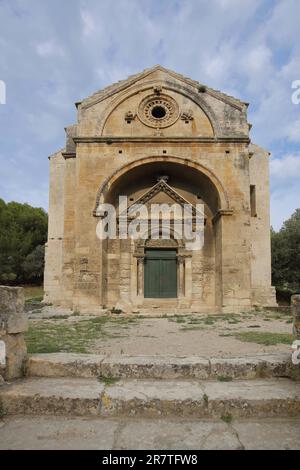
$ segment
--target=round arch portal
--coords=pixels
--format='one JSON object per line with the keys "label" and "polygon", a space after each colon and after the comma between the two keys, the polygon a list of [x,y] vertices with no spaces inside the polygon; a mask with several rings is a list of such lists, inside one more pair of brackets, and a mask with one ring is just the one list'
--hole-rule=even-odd
{"label": "round arch portal", "polygon": [[189,180],[192,185],[198,186],[202,193],[206,202],[214,214],[221,210],[229,210],[229,204],[228,195],[218,177],[209,169],[203,165],[195,161],[173,156],[151,156],[142,158],[126,164],[111,174],[101,185],[98,190],[96,198],[96,202],[93,214],[97,216],[97,209],[99,205],[105,202],[113,203],[117,194],[121,194],[122,186],[126,186],[131,179],[135,179],[143,175],[165,171],[172,174],[180,173],[182,177]]}

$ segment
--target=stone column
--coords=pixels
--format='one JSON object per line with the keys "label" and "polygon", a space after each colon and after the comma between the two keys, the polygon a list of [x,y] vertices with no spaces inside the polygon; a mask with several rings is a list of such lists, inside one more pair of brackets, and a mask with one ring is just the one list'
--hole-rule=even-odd
{"label": "stone column", "polygon": [[131,307],[131,293],[130,289],[131,285],[131,249],[130,240],[120,240],[120,270],[119,293],[120,291],[119,298],[119,302],[116,304],[117,308],[121,308],[124,311],[129,311]]}
{"label": "stone column", "polygon": [[184,297],[185,293],[185,276],[184,272],[185,266],[185,259],[184,257],[179,255],[177,258],[178,268],[178,297],[180,298]]}
{"label": "stone column", "polygon": [[9,380],[23,376],[24,362],[27,355],[27,350],[24,335],[28,328],[28,322],[26,314],[24,312],[24,293],[22,288],[12,287],[0,286],[0,338],[2,355],[6,355],[0,359],[0,374],[4,376],[4,379]]}
{"label": "stone column", "polygon": [[291,298],[291,307],[293,318],[293,332],[297,339],[300,340],[300,295],[298,294],[296,295],[292,295]]}
{"label": "stone column", "polygon": [[144,278],[143,274],[144,268],[144,256],[138,256],[137,259],[137,293],[138,297],[142,298],[143,296],[143,288],[144,284],[143,280]]}

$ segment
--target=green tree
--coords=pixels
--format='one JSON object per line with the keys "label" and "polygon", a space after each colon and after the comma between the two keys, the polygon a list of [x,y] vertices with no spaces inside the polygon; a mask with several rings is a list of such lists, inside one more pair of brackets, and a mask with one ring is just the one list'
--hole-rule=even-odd
{"label": "green tree", "polygon": [[27,256],[31,254],[37,246],[45,245],[47,237],[47,213],[41,208],[34,208],[27,204],[22,204],[15,202],[6,203],[0,198],[0,282],[5,283],[15,283],[26,282],[29,280],[24,270],[24,264]]}
{"label": "green tree", "polygon": [[23,263],[24,277],[25,275],[26,280],[34,282],[40,282],[43,277],[44,267],[45,247],[39,244],[25,259]]}
{"label": "green tree", "polygon": [[297,209],[287,221],[285,221],[279,232],[271,231],[272,249],[272,283],[276,286],[278,291],[286,292],[289,295],[293,293],[300,292],[300,209]]}

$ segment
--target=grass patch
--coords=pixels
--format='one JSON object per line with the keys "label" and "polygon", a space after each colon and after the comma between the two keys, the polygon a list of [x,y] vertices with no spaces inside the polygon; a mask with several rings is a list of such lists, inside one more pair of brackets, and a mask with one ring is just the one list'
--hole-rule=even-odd
{"label": "grass patch", "polygon": [[168,317],[168,321],[171,322],[175,322],[180,324],[181,323],[185,323],[187,321],[188,317],[180,315],[175,315],[171,317]]}
{"label": "grass patch", "polygon": [[217,377],[217,380],[221,382],[231,382],[233,380],[232,377],[228,376],[225,376],[221,375]]}
{"label": "grass patch", "polygon": [[72,316],[80,316],[81,315],[80,311],[76,310],[74,312],[73,310]]}
{"label": "grass patch", "polygon": [[103,376],[99,376],[99,380],[100,382],[105,384],[106,385],[112,385],[119,381],[120,379],[116,377],[109,377]]}
{"label": "grass patch", "polygon": [[180,331],[191,331],[204,330],[205,328],[204,326],[200,326],[194,325],[196,326],[185,326],[180,329]]}
{"label": "grass patch", "polygon": [[214,315],[200,315],[196,317],[189,317],[188,322],[188,323],[193,325],[197,324],[208,325],[213,325],[217,322],[224,321],[222,322],[226,322],[229,324],[236,324],[242,322],[247,317],[242,317],[241,315],[237,314],[216,314]]}
{"label": "grass patch", "polygon": [[283,333],[257,332],[251,332],[246,332],[234,333],[233,335],[235,338],[245,342],[251,342],[267,346],[271,345],[284,344],[292,344],[294,338],[293,334]]}
{"label": "grass patch", "polygon": [[208,396],[205,392],[203,395],[203,399],[206,404],[208,404],[209,397]]}
{"label": "grass patch", "polygon": [[69,323],[61,322],[57,319],[54,323],[50,320],[40,321],[37,323],[31,324],[25,336],[28,350],[28,353],[45,353],[64,352],[87,353],[93,342],[99,339],[118,338],[128,336],[124,335],[113,334],[111,331],[107,331],[104,327],[108,325],[114,327],[124,323],[123,319],[113,319],[107,316],[105,316]]}
{"label": "grass patch", "polygon": [[34,299],[41,299],[40,302],[43,298],[43,286],[24,286],[24,290],[25,300]]}
{"label": "grass patch", "polygon": [[1,401],[0,402],[0,419],[4,418],[5,417],[7,413],[6,410],[5,410],[3,405]]}
{"label": "grass patch", "polygon": [[233,418],[231,414],[224,414],[226,415],[222,415],[221,418],[225,423],[230,424],[232,422]]}
{"label": "grass patch", "polygon": [[37,314],[39,309],[41,309],[41,303],[43,299],[43,287],[41,286],[27,286],[23,287],[24,291],[25,301],[25,312],[31,311],[35,310]]}

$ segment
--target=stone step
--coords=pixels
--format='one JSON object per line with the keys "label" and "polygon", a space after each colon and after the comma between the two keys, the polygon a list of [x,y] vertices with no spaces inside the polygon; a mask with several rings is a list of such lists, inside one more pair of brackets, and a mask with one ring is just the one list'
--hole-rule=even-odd
{"label": "stone step", "polygon": [[18,381],[0,388],[0,407],[3,413],[12,414],[25,414],[34,415],[39,414],[84,416],[95,415],[99,414],[99,409],[101,397],[104,391],[104,385],[100,383],[97,379],[71,378],[32,378]]}
{"label": "stone step", "polygon": [[96,415],[106,417],[124,416],[131,417],[168,417],[219,418],[223,416],[228,418],[257,417],[279,417],[300,416],[300,384],[287,379],[272,379],[225,382],[193,380],[122,380],[110,385],[101,383],[96,379],[68,378],[28,378],[0,388],[0,407],[4,413],[11,414],[34,415],[54,415],[87,416]]}
{"label": "stone step", "polygon": [[229,416],[233,418],[256,416],[260,417],[281,416],[293,416],[300,415],[300,384],[293,382],[288,379],[270,379],[266,380],[225,382],[207,381],[179,381],[123,380],[110,387],[106,387],[102,397],[101,412],[102,416],[133,416],[154,417],[165,416],[188,417],[192,416],[197,418]]}
{"label": "stone step", "polygon": [[81,354],[53,353],[51,354],[38,354],[29,356],[26,369],[28,377],[74,377],[89,378],[102,376],[107,377],[134,379],[219,379],[250,379],[280,377],[294,377],[300,368],[291,364],[291,355],[286,353],[241,357],[224,358],[182,357],[160,356],[110,356]]}

